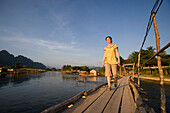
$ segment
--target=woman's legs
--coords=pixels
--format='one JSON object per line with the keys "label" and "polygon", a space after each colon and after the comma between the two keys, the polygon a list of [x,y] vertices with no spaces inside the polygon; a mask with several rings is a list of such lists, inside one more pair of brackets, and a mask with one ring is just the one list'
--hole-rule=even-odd
{"label": "woman's legs", "polygon": [[115,87],[117,87],[117,65],[116,64],[112,64],[112,69],[113,77],[115,81]]}
{"label": "woman's legs", "polygon": [[112,87],[111,86],[111,75],[112,77],[111,70],[111,65],[107,63],[105,63],[105,76],[107,76],[108,88]]}
{"label": "woman's legs", "polygon": [[111,77],[109,76],[107,76],[108,88],[112,87],[111,86]]}

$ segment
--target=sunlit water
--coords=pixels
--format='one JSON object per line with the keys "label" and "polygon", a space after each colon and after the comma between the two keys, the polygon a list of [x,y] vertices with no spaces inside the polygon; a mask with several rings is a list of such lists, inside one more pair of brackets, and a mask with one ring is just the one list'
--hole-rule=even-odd
{"label": "sunlit water", "polygon": [[[31,75],[15,77],[8,77],[0,78],[0,113],[24,113],[37,113],[43,111],[43,110],[59,103],[74,96],[80,92],[84,90],[85,91],[95,87],[96,86],[107,81],[105,79],[104,77],[95,77],[85,78],[87,79],[82,78],[81,77],[80,82],[76,82],[76,77],[78,77],[78,75],[64,75],[58,72],[44,72],[46,73],[42,73],[35,75]],[[83,81],[86,80],[86,82]]]}
{"label": "sunlit water", "polygon": [[[27,75],[8,77],[4,77],[0,78],[0,113],[38,113],[42,111],[47,108],[48,108],[74,96],[83,90],[86,91],[95,87],[98,85],[106,82],[105,77],[98,77],[80,78],[80,82],[77,82],[76,79],[79,75],[70,75],[66,74],[64,75],[58,72],[46,72],[44,73],[37,74],[31,75]],[[148,80],[141,80],[141,86],[144,90],[144,91],[148,93],[145,97],[145,95],[141,95],[141,96],[149,99],[149,100],[150,101],[146,102],[149,106],[153,107],[155,111],[159,113],[160,111],[160,93],[159,82]],[[167,113],[170,112],[170,86],[169,84],[165,84],[166,96],[166,107]]]}

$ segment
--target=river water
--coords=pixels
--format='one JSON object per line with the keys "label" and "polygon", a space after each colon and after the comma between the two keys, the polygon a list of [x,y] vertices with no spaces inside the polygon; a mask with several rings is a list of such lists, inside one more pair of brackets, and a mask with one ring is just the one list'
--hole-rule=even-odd
{"label": "river water", "polygon": [[[160,89],[160,84],[159,86],[160,82],[159,81],[149,80],[141,79],[141,86],[144,90],[143,91],[147,92],[147,95],[142,95],[142,94],[140,95],[144,98],[147,98],[148,100],[149,101],[144,103],[147,103],[150,107],[154,108],[155,112],[160,113],[161,113],[160,106],[160,98],[161,94]],[[166,103],[166,112],[169,113],[170,113],[170,84],[169,82],[165,82],[164,87],[165,87]],[[137,84],[137,79],[135,81]]]}
{"label": "river water", "polygon": [[[30,75],[10,77],[6,77],[0,78],[0,113],[37,113],[43,111],[43,110],[59,103],[74,96],[75,95],[84,90],[85,91],[93,88],[98,85],[103,83],[106,82],[105,78],[103,77],[80,78],[80,82],[76,82],[76,77],[77,79],[78,75],[68,75],[66,74],[64,75],[58,72],[45,72],[38,74],[34,75]],[[86,82],[83,81],[86,80]]]}
{"label": "river water", "polygon": [[[80,78],[80,82],[77,82],[76,77],[77,79],[78,75],[72,75],[62,74],[58,72],[43,72],[45,73],[41,73],[32,75],[25,75],[6,77],[1,77],[0,80],[0,113],[38,113],[42,111],[47,108],[48,108],[74,96],[83,90],[86,91],[95,87],[98,85],[106,82],[105,77],[96,77]],[[141,85],[144,90],[144,91],[149,92],[147,96],[141,95],[144,97],[149,99],[149,103],[148,101],[147,104],[155,109],[156,112],[160,112],[160,99],[160,95],[159,82],[145,80],[141,80]],[[166,103],[167,113],[170,112],[170,108],[167,107],[170,106],[170,85],[165,85],[167,98]]]}

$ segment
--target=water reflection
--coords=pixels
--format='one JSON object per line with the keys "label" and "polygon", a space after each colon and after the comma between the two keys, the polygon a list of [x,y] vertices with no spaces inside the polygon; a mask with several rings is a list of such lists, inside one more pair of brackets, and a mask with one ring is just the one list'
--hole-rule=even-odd
{"label": "water reflection", "polygon": [[42,73],[41,75],[39,74],[25,74],[27,73],[23,74],[15,74],[11,73],[9,74],[8,74],[5,76],[0,77],[0,87],[6,86],[6,85],[10,84],[14,85],[23,83],[24,82],[29,81],[29,80],[42,77]]}
{"label": "water reflection", "polygon": [[162,84],[160,87],[161,95],[160,99],[161,103],[160,109],[161,107],[161,113],[166,113],[166,99],[165,92],[165,88]]}
{"label": "water reflection", "polygon": [[[166,112],[169,113],[170,111],[170,106],[169,108],[170,104],[170,83],[166,82],[165,83],[163,88],[160,87],[160,83],[159,81],[147,80],[141,79],[141,87],[145,90],[143,91],[147,92],[147,95],[142,95],[142,94],[140,95],[144,98],[146,98],[150,101],[146,102],[146,103],[156,111],[154,112],[160,113],[161,111],[160,106],[161,108],[161,102],[165,104],[163,105],[166,105]],[[135,79],[136,84],[137,83],[137,79]],[[162,98],[161,96],[162,94]],[[161,101],[160,99],[161,97]]]}
{"label": "water reflection", "polygon": [[69,74],[71,75],[63,74],[62,76],[63,80],[75,80],[77,85],[79,84],[77,83],[82,83],[82,81],[85,85],[88,81],[88,83],[102,83],[106,80],[105,79],[104,77],[95,77],[87,76],[73,75]]}
{"label": "water reflection", "polygon": [[57,104],[61,102],[74,96],[82,91],[86,91],[93,88],[102,83],[106,82],[104,77],[85,77],[77,75],[68,75],[66,74],[64,75],[58,72],[43,72],[45,73],[31,74],[27,74],[9,75],[5,77],[1,77],[0,80],[0,108],[0,112],[4,113],[8,112],[13,113],[37,113],[42,111],[47,108]]}

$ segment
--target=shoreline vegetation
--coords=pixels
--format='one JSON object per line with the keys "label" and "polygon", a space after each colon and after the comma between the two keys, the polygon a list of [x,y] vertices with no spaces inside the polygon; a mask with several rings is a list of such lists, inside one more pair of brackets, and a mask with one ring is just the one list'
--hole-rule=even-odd
{"label": "shoreline vegetation", "polygon": [[14,69],[9,69],[5,68],[7,69],[1,68],[0,69],[0,77],[7,76],[13,76],[23,74],[37,74],[42,72],[46,72],[46,70],[44,69],[34,69],[28,68]]}

